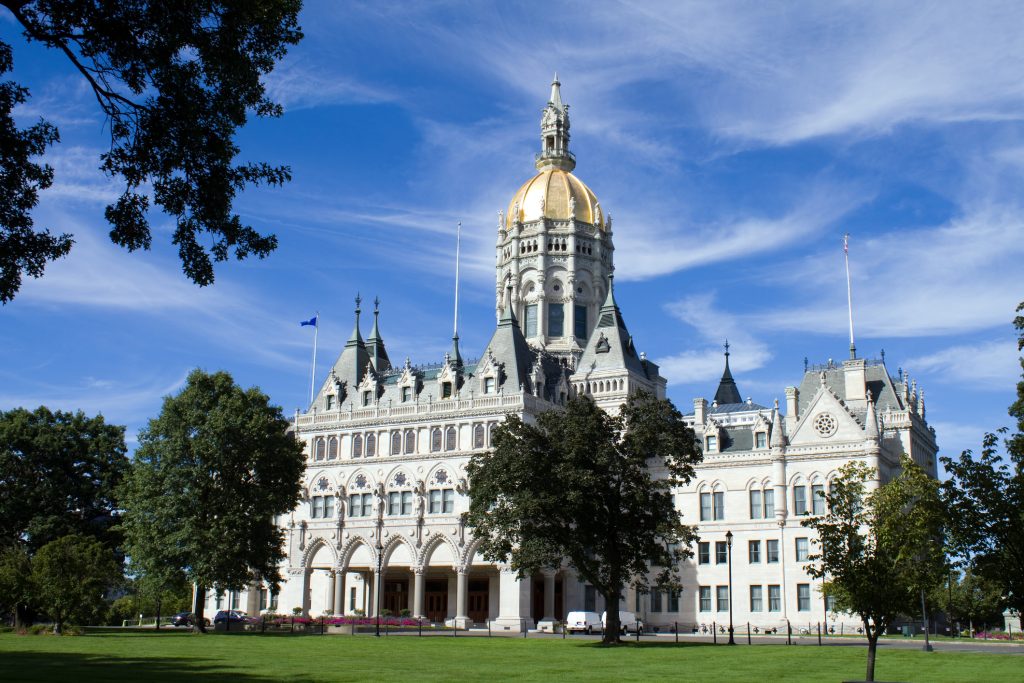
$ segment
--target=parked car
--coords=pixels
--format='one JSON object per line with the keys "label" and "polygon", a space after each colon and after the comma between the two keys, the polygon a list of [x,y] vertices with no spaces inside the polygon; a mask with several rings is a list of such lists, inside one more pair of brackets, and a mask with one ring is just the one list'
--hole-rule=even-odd
{"label": "parked car", "polygon": [[[194,615],[190,612],[182,612],[172,616],[170,619],[171,624],[176,627],[190,627],[194,625]],[[204,618],[205,625],[209,627],[211,623],[209,618]]]}
{"label": "parked car", "polygon": [[[619,611],[620,633],[626,634],[628,631],[643,633],[643,623],[633,612],[623,611]],[[601,616],[602,628],[606,627],[607,613],[603,612]]]}
{"label": "parked car", "polygon": [[602,617],[595,612],[581,611],[575,611],[568,613],[565,620],[567,633],[584,633],[589,634],[603,631],[603,626]]}
{"label": "parked car", "polygon": [[254,620],[247,616],[245,612],[238,610],[219,610],[215,616],[213,621],[214,625],[222,623],[234,624],[237,623],[250,623]]}

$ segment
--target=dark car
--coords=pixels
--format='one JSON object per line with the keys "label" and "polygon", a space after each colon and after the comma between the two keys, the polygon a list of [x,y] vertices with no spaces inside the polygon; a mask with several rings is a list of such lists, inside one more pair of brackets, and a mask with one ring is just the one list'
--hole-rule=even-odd
{"label": "dark car", "polygon": [[237,624],[242,624],[249,623],[253,620],[243,612],[238,610],[219,610],[215,616],[213,621],[214,625],[222,623]]}
{"label": "dark car", "polygon": [[[194,625],[194,620],[192,612],[182,612],[176,614],[171,617],[170,622],[174,627],[190,627]],[[205,625],[209,626],[211,621],[207,618],[205,620]]]}

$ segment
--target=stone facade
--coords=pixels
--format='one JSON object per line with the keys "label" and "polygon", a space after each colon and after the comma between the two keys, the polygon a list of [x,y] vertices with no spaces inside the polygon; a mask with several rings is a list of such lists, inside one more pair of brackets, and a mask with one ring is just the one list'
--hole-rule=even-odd
{"label": "stone facade", "polygon": [[[657,365],[638,352],[614,298],[612,221],[592,191],[571,173],[577,163],[569,148],[569,116],[556,79],[541,118],[541,150],[534,159],[538,173],[520,188],[498,220],[496,251],[496,329],[478,361],[463,360],[457,332],[442,363],[393,366],[381,335],[376,303],[371,335],[364,340],[360,327],[361,302],[357,297],[354,331],[307,410],[295,417],[294,433],[305,445],[308,462],[301,505],[279,521],[287,534],[288,556],[278,597],[257,586],[233,596],[207,595],[207,610],[236,607],[254,614],[267,609],[313,615],[401,613],[461,626],[490,622],[493,629],[549,628],[571,610],[604,610],[600,596],[565,566],[524,579],[480,557],[461,516],[468,508],[466,470],[471,455],[488,450],[494,427],[512,413],[527,421],[579,394],[589,395],[605,410],[617,411],[629,394],[643,390],[664,398],[666,382]],[[786,389],[786,412],[741,400],[728,368],[728,350],[725,373],[713,403],[698,398],[687,420],[704,444],[706,455],[695,480],[676,494],[685,522],[699,524],[702,545],[682,569],[684,590],[672,595],[627,593],[620,608],[637,611],[649,626],[690,628],[727,619],[727,559],[717,545],[732,531],[733,621],[768,628],[823,620],[824,601],[797,555],[811,536],[798,522],[816,509],[814,496],[843,463],[856,458],[877,466],[883,480],[891,476],[904,450],[935,473],[935,439],[924,418],[924,399],[908,378],[891,379],[882,362],[856,359],[806,370],[801,386]]]}

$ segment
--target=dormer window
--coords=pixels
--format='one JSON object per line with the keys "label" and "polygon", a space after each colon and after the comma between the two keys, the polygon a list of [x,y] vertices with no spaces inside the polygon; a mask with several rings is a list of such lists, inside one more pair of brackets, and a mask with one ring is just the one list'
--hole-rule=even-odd
{"label": "dormer window", "polygon": [[372,402],[372,391],[364,391],[362,397],[362,405],[365,407],[371,406]]}
{"label": "dormer window", "polygon": [[325,403],[325,410],[332,410],[334,407],[335,396],[330,394],[326,396]]}
{"label": "dormer window", "polygon": [[401,402],[409,402],[412,398],[412,388],[407,386],[408,387],[402,387],[401,392]]}
{"label": "dormer window", "polygon": [[706,436],[706,451],[711,452],[717,451],[718,443],[717,436]]}
{"label": "dormer window", "polygon": [[442,382],[442,398],[447,399],[452,397],[453,388],[452,386],[452,382]]}
{"label": "dormer window", "polygon": [[767,447],[767,434],[764,432],[755,432],[755,440],[756,448],[761,449]]}
{"label": "dormer window", "polygon": [[495,391],[495,377],[488,377],[484,379],[484,385],[483,390],[484,394],[493,394]]}

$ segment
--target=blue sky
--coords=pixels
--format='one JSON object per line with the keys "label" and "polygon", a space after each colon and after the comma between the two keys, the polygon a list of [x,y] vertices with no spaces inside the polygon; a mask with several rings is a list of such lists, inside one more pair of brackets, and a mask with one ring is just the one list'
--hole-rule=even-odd
{"label": "blue sky", "polygon": [[464,222],[460,331],[466,356],[478,356],[493,330],[494,252],[497,212],[532,174],[540,114],[556,70],[571,110],[576,171],[614,218],[618,299],[639,348],[663,365],[672,399],[686,412],[695,396],[712,396],[722,369],[721,342],[728,337],[740,392],[765,406],[801,379],[803,363],[845,358],[848,342],[842,235],[848,231],[859,354],[875,358],[883,348],[892,374],[901,366],[919,380],[943,452],[977,447],[983,432],[1005,424],[1019,370],[1011,319],[1024,294],[1020,276],[1024,254],[1024,8],[1018,3],[410,3],[404,6],[313,1],[300,17],[306,36],[268,80],[268,89],[287,110],[282,119],[254,121],[239,136],[245,158],[290,164],[295,180],[281,189],[250,189],[236,205],[247,222],[279,236],[280,247],[268,260],[221,263],[214,286],[199,290],[181,275],[166,216],[153,214],[154,249],[132,255],[110,244],[102,210],[119,192],[96,170],[106,131],[91,95],[59,54],[24,44],[7,12],[0,10],[0,34],[14,46],[15,77],[32,89],[32,99],[15,113],[23,126],[44,115],[60,127],[62,142],[47,155],[57,177],[35,212],[37,225],[75,234],[75,249],[0,311],[0,408],[38,405],[98,412],[136,432],[194,367],[229,370],[241,384],[259,386],[289,413],[308,401],[312,332],[297,322],[321,312],[319,374],[333,361],[352,328],[354,294],[381,298],[381,328],[393,360],[438,361],[450,344],[456,221]]}

